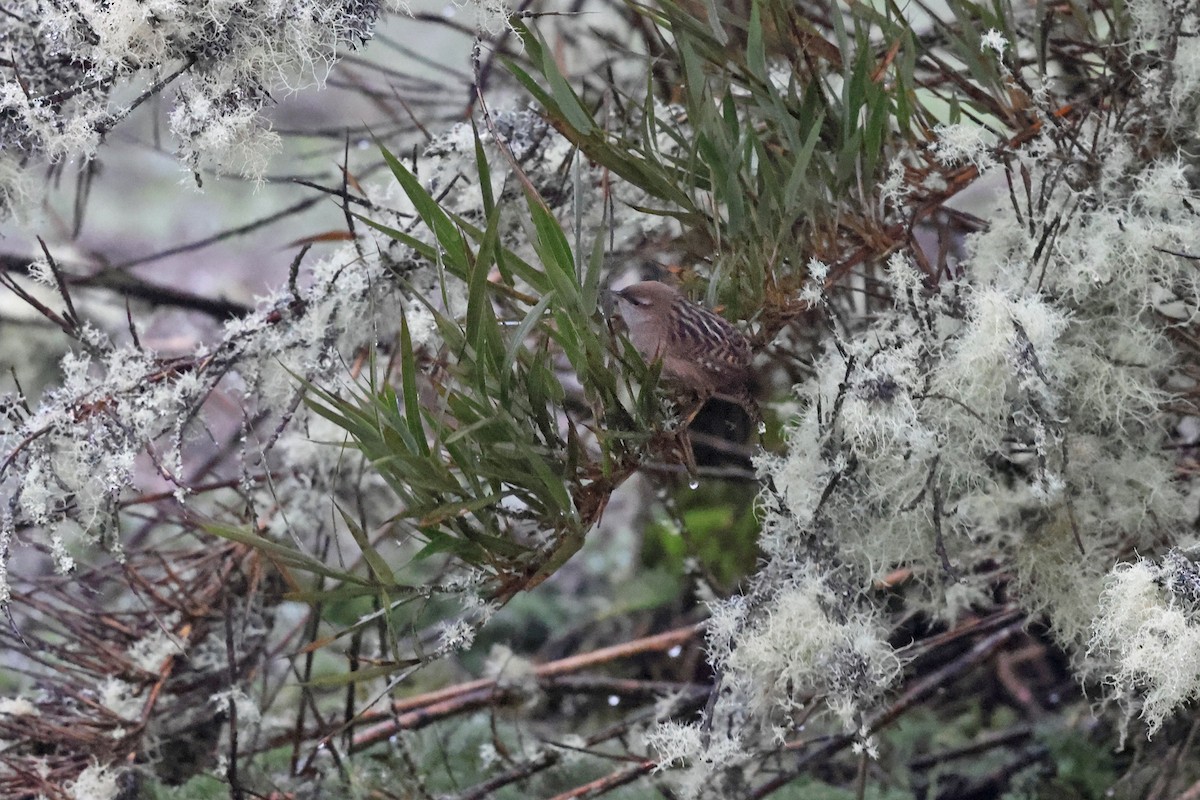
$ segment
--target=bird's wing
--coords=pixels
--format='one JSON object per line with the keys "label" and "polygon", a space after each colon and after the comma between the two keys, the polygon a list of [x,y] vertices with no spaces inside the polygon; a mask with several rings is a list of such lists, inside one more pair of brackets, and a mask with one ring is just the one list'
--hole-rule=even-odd
{"label": "bird's wing", "polygon": [[673,308],[676,324],[671,327],[672,349],[679,358],[690,360],[721,377],[720,382],[731,380],[743,380],[752,359],[752,354],[749,344],[743,334],[720,316],[702,307],[681,299]]}

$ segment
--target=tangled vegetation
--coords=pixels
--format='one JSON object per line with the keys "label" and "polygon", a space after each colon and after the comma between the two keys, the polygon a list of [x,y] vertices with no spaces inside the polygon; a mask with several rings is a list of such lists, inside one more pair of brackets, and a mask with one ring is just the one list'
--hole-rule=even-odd
{"label": "tangled vegetation", "polygon": [[[287,184],[338,204],[342,227],[293,242],[288,281],[252,307],[177,293],[65,264],[44,241],[35,257],[4,255],[3,286],[69,343],[52,386],[27,395],[16,367],[1,430],[0,595],[11,623],[0,634],[9,673],[0,707],[0,791],[11,797],[554,797],[981,796],[1191,796],[1198,785],[1194,707],[1200,688],[1200,579],[1194,530],[1200,233],[1194,133],[1200,111],[1200,7],[1193,3],[903,4],[595,2],[596,19],[539,6],[477,28],[465,105],[448,116],[354,85],[403,120],[394,130],[347,129],[336,175]],[[271,91],[295,85],[373,35],[380,4],[208,3],[23,3],[0,24],[10,48],[0,126],[2,210],[19,212],[33,169],[102,159],[104,136],[145,99],[164,94],[178,159],[197,181],[218,167],[265,178]],[[636,277],[670,279],[739,326],[752,341],[766,425],[739,439],[714,410],[687,425],[688,405],[624,339],[604,290]],[[143,344],[130,300],[146,315],[183,309],[222,320],[190,353],[167,355]],[[128,325],[104,325],[79,288],[123,296]],[[350,137],[361,137],[374,161],[350,162]]]}

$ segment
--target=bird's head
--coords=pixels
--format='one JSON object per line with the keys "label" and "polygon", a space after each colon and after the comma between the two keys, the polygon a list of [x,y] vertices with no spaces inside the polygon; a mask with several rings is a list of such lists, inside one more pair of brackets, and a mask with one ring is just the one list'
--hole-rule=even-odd
{"label": "bird's head", "polygon": [[643,281],[612,292],[617,307],[626,323],[630,327],[654,323],[660,320],[665,326],[670,318],[673,306],[682,297],[677,289],[661,282],[653,281]]}

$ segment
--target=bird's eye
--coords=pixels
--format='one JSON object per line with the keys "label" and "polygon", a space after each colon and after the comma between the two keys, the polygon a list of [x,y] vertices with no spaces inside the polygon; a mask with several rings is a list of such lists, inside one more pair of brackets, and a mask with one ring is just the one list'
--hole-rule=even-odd
{"label": "bird's eye", "polygon": [[625,301],[636,306],[645,306],[649,304],[649,300],[646,298],[638,297],[626,292],[617,292],[616,294]]}

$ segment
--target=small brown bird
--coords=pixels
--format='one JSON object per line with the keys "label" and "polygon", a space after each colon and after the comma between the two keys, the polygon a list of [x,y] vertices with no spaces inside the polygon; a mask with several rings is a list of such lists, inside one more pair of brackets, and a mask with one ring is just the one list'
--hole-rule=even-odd
{"label": "small brown bird", "polygon": [[662,375],[668,380],[697,393],[702,401],[714,395],[721,396],[743,405],[754,416],[758,412],[749,388],[752,351],[745,336],[719,315],[686,299],[676,288],[657,281],[643,281],[614,292],[618,307],[628,329],[629,340],[647,362],[662,361]]}

